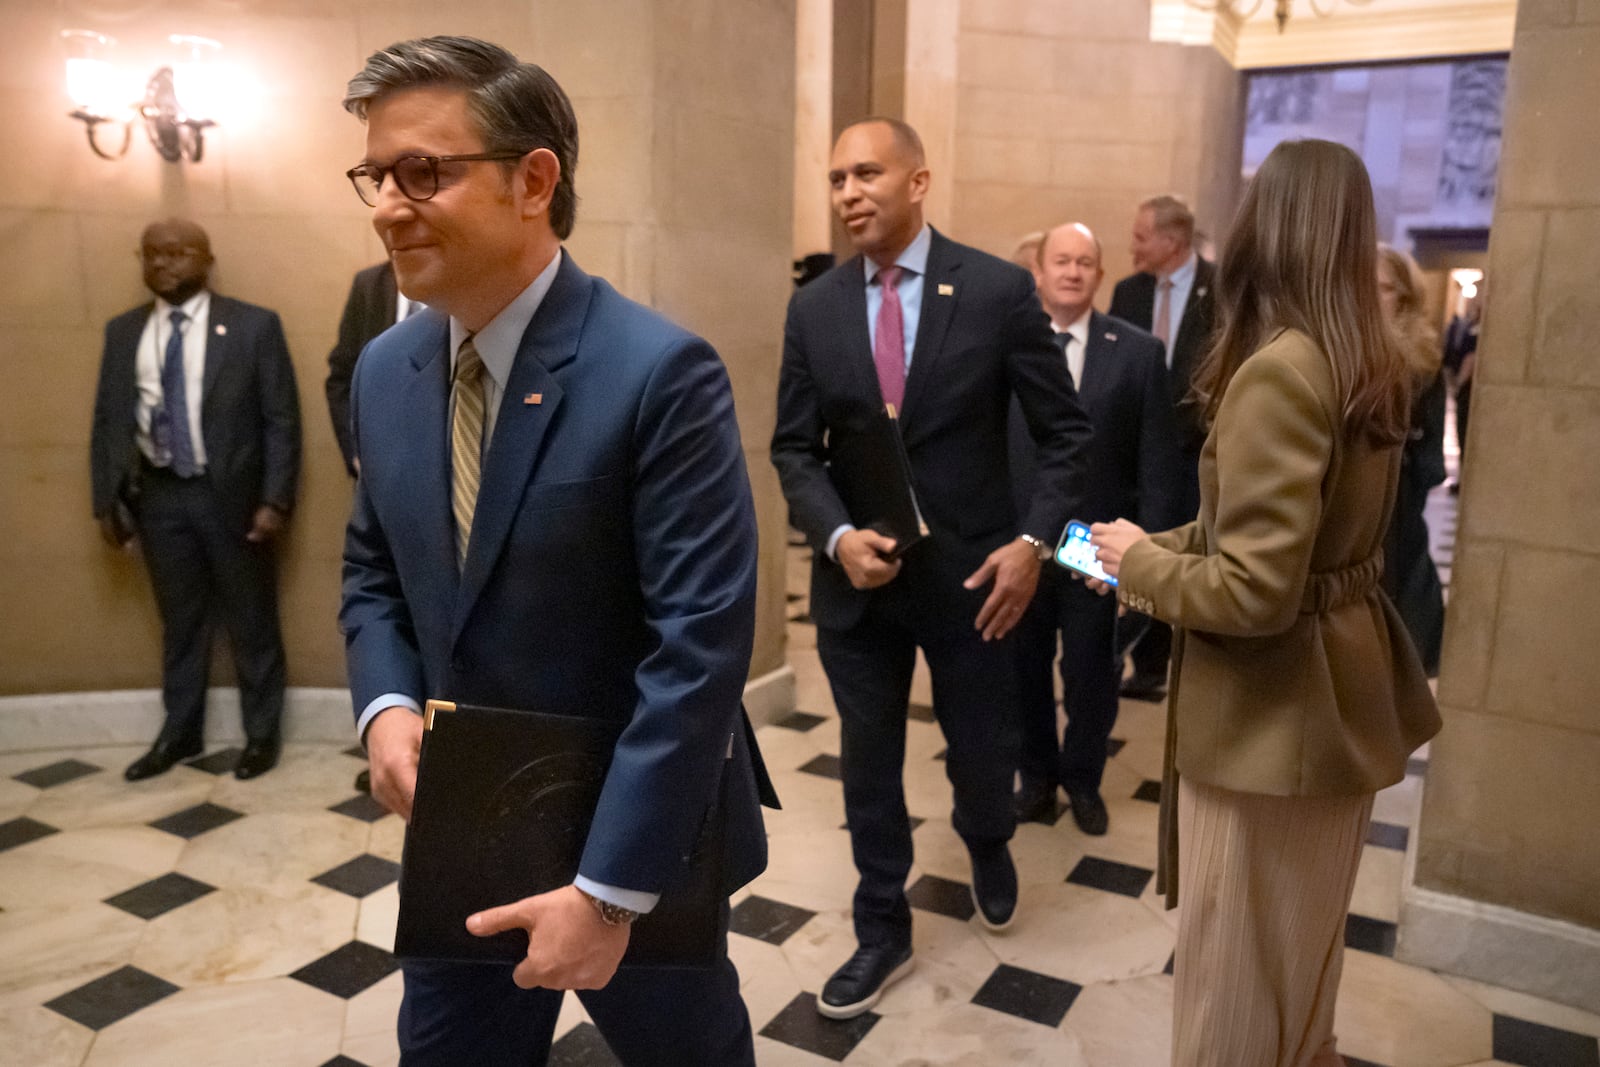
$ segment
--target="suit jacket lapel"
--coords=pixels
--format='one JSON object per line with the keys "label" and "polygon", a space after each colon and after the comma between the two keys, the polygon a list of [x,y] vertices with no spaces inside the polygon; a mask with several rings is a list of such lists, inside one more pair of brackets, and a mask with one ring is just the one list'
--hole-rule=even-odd
{"label": "suit jacket lapel", "polygon": [[1086,407],[1091,394],[1097,395],[1113,370],[1111,363],[1115,358],[1115,332],[1106,318],[1096,312],[1090,316],[1081,380],[1078,389],[1080,398]]}
{"label": "suit jacket lapel", "polygon": [[458,576],[451,499],[451,470],[449,417],[450,367],[448,318],[436,313],[426,321],[427,332],[411,355],[414,376],[406,383],[402,409],[409,413],[412,430],[403,436],[403,448],[408,452],[403,467],[420,473],[418,491],[422,497],[413,513],[430,573],[438,578],[453,599],[458,583]]}
{"label": "suit jacket lapel", "polygon": [[835,275],[839,288],[841,339],[844,369],[856,391],[869,398],[871,406],[876,407],[883,403],[877,376],[868,321],[863,256],[857,255],[847,263],[846,268]]}
{"label": "suit jacket lapel", "polygon": [[959,297],[959,287],[955,282],[961,264],[953,253],[947,240],[934,230],[923,286],[919,319],[911,364],[907,379],[901,426],[903,434],[929,387],[928,382],[937,377],[939,362],[943,352],[943,342]]}
{"label": "suit jacket lapel", "polygon": [[206,400],[210,396],[227,354],[230,342],[228,331],[235,324],[229,300],[213,293],[209,305],[205,355],[202,379],[201,406],[204,413]]}
{"label": "suit jacket lapel", "polygon": [[[498,560],[538,460],[543,441],[564,396],[554,372],[575,358],[593,289],[593,280],[578,268],[566,252],[555,279],[523,337],[498,409],[495,428],[485,460],[456,610],[455,632],[459,634]],[[525,402],[533,394],[540,394],[539,403]]]}

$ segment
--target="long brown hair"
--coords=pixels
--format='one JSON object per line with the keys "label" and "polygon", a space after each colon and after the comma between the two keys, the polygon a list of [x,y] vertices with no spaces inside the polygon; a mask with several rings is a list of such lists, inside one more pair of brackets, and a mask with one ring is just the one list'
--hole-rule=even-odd
{"label": "long brown hair", "polygon": [[1368,174],[1354,151],[1333,142],[1309,139],[1281,143],[1268,155],[1248,187],[1220,257],[1216,288],[1221,327],[1196,376],[1195,386],[1209,421],[1214,419],[1227,386],[1243,362],[1282,328],[1294,328],[1308,335],[1328,359],[1347,432],[1363,434],[1380,445],[1404,441],[1409,418],[1410,376],[1404,355],[1382,317],[1376,279],[1377,217]]}
{"label": "long brown hair", "polygon": [[1389,324],[1400,341],[1413,375],[1413,385],[1420,390],[1425,390],[1440,370],[1442,354],[1436,332],[1426,319],[1420,273],[1414,261],[1407,253],[1381,242],[1378,246],[1378,263],[1380,268],[1387,267],[1395,292],[1395,316]]}

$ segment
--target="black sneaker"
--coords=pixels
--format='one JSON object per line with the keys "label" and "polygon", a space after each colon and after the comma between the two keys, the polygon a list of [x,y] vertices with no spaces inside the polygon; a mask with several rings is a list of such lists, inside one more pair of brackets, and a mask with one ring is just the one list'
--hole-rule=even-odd
{"label": "black sneaker", "polygon": [[998,932],[1008,927],[1014,919],[1018,897],[1018,879],[1007,844],[997,845],[971,851],[972,871],[971,895],[981,922],[991,931]]}
{"label": "black sneaker", "polygon": [[867,1011],[877,1003],[886,987],[910,973],[915,965],[910,947],[896,949],[874,946],[860,946],[849,960],[830,977],[816,1001],[817,1012],[824,1017],[841,1020],[855,1017]]}

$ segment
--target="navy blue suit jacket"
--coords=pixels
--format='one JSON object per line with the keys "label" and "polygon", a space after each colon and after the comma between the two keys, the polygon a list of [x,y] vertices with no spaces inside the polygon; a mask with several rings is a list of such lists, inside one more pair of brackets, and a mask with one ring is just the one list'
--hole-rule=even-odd
{"label": "navy blue suit jacket", "polygon": [[[1078,397],[1088,413],[1094,429],[1081,508],[1073,517],[1092,523],[1128,518],[1151,532],[1170,528],[1184,522],[1180,459],[1175,416],[1170,403],[1163,346],[1154,336],[1123,321],[1092,311]],[[1018,411],[1014,412],[1010,431],[1013,468],[1019,493],[1031,494],[1037,450]]]}
{"label": "navy blue suit jacket", "polygon": [[[281,321],[275,311],[211,293],[202,377],[201,424],[207,462],[207,478],[216,489],[226,525],[241,532],[249,530],[255,509],[267,503],[286,513],[294,507],[301,459],[300,413],[294,375]],[[137,471],[137,349],[154,303],[147,303],[119,315],[107,322],[91,437],[91,473],[94,516],[104,517]]]}
{"label": "navy blue suit jacket", "polygon": [[388,692],[624,721],[579,872],[601,884],[658,893],[681,871],[726,769],[730,782],[728,875],[731,889],[764,869],[766,849],[740,702],[753,642],[757,547],[755,519],[726,370],[711,346],[586,274],[566,255],[517,352],[485,459],[468,557],[458,574],[450,497],[448,320],[435,310],[414,316],[370,342],[358,363],[351,391],[352,429],[362,466],[346,540],[342,618],[355,709]]}
{"label": "navy blue suit jacket", "polygon": [[[1091,424],[1078,402],[1027,271],[934,232],[900,424],[918,498],[934,544],[913,546],[906,558],[909,573],[917,557],[940,560],[935,600],[946,600],[993,549],[1025,531],[1053,544],[1079,501]],[[851,521],[826,469],[830,446],[863,427],[883,407],[868,331],[863,259],[858,255],[795,293],[789,306],[772,454],[790,509],[790,518],[817,551],[812,573],[811,613],[820,626],[844,630],[859,620],[871,593],[858,591],[823,550],[833,530]],[[1015,395],[1039,449],[1041,474],[1023,507],[1014,506],[1008,469],[1007,419]]]}

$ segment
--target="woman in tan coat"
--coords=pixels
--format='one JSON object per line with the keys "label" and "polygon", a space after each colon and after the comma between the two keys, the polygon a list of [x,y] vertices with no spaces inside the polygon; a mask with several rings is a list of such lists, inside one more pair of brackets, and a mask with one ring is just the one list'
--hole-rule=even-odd
{"label": "woman in tan coat", "polygon": [[1267,157],[1247,191],[1218,266],[1219,334],[1195,381],[1212,425],[1200,465],[1202,500],[1198,521],[1151,537],[1126,519],[1092,528],[1101,563],[1119,579],[1120,602],[1178,627],[1169,710],[1161,867],[1170,905],[1181,880],[1183,899],[1176,953],[1173,1063],[1179,1067],[1329,1067],[1340,1064],[1331,1028],[1343,954],[1343,930],[1374,794],[1402,779],[1408,755],[1439,729],[1438,711],[1400,619],[1380,588],[1383,543],[1396,493],[1410,400],[1410,371],[1377,306],[1375,211],[1367,173],[1353,152],[1329,141],[1284,142]]}

